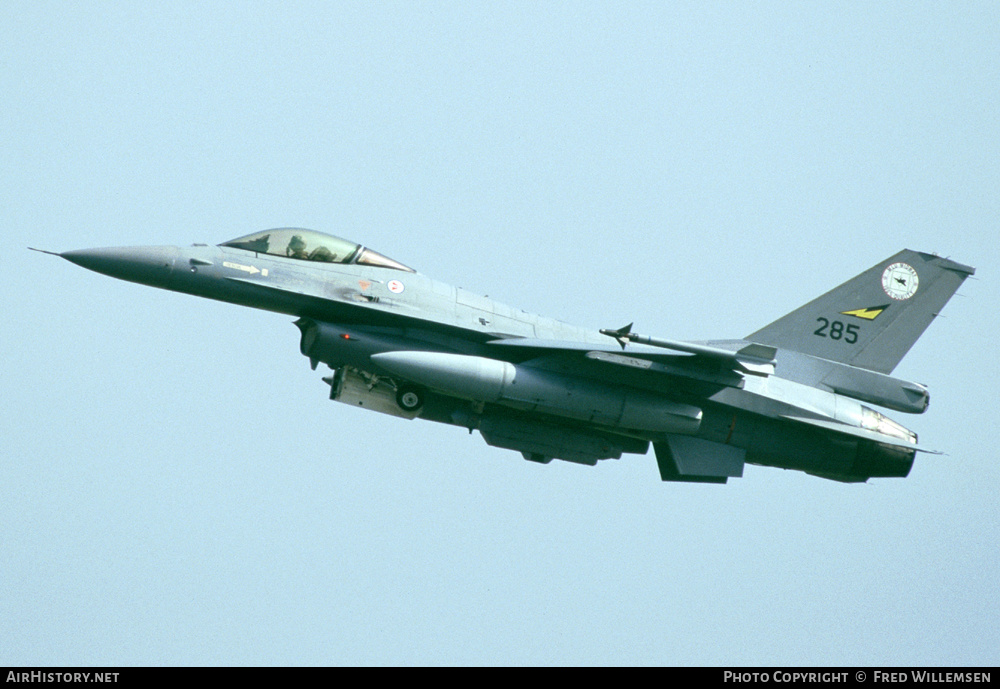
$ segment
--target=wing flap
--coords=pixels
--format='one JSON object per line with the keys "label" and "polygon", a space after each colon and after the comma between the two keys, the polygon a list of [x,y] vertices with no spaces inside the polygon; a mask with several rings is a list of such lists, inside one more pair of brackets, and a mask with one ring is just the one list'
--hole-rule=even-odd
{"label": "wing flap", "polygon": [[[693,380],[730,387],[740,388],[744,387],[744,377],[738,373],[733,371],[720,371],[716,372],[694,368],[689,365],[679,365],[672,363],[664,363],[648,359],[628,356],[622,354],[597,351],[586,352],[586,358],[597,362],[626,367],[667,375],[679,376]],[[692,357],[672,357],[683,361]]]}

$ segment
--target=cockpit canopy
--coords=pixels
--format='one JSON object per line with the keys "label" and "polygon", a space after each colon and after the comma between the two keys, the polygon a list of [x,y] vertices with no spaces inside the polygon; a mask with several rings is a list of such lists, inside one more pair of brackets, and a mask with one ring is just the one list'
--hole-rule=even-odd
{"label": "cockpit canopy", "polygon": [[293,228],[281,228],[268,230],[251,234],[222,243],[220,246],[242,249],[259,253],[317,262],[349,264],[361,264],[412,272],[416,271],[396,261],[360,245],[328,234],[312,230]]}

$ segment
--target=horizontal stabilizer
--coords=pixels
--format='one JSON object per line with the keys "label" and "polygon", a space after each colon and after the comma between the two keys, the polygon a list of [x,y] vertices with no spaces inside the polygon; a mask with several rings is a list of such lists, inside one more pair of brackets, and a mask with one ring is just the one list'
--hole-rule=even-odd
{"label": "horizontal stabilizer", "polygon": [[742,477],[745,460],[745,450],[743,449],[690,436],[670,435],[664,442],[653,443],[661,479],[666,482],[716,483],[725,484],[729,477]]}
{"label": "horizontal stabilizer", "polygon": [[905,413],[923,413],[927,409],[929,402],[929,392],[925,386],[864,369],[842,365],[833,365],[828,373],[822,378],[821,383],[836,393]]}

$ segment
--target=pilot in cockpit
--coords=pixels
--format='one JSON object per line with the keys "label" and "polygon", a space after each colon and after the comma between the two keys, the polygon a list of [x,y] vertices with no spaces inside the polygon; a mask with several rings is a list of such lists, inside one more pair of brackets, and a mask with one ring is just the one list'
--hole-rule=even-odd
{"label": "pilot in cockpit", "polygon": [[301,235],[293,235],[290,240],[286,249],[286,255],[293,258],[302,259],[308,259],[309,255],[306,251],[306,244]]}

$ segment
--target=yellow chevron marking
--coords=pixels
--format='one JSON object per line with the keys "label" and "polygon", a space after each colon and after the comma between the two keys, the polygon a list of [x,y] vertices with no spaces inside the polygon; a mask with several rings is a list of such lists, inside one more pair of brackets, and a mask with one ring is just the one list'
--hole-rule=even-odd
{"label": "yellow chevron marking", "polygon": [[886,307],[868,307],[849,311],[839,312],[843,315],[849,315],[868,320],[873,320],[883,312]]}

